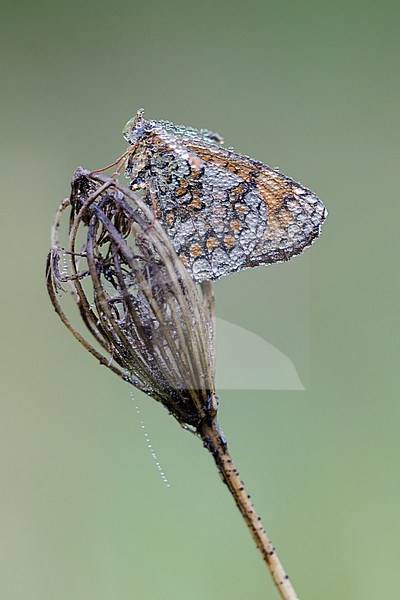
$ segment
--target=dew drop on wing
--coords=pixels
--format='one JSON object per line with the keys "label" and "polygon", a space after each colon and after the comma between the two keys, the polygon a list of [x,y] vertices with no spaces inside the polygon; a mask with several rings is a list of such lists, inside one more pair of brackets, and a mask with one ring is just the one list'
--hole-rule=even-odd
{"label": "dew drop on wing", "polygon": [[255,213],[251,212],[246,216],[245,220],[246,224],[251,232],[252,232],[256,233],[257,229],[257,226],[259,222],[259,218]]}
{"label": "dew drop on wing", "polygon": [[218,248],[213,252],[211,261],[213,273],[218,276],[225,274],[229,270],[230,264],[229,256],[223,249]]}
{"label": "dew drop on wing", "polygon": [[242,246],[246,254],[247,254],[253,250],[256,243],[256,238],[255,233],[248,229],[245,229],[241,232],[240,237],[240,243]]}
{"label": "dew drop on wing", "polygon": [[307,221],[307,218],[305,214],[304,213],[300,213],[296,218],[296,221],[301,225]]}
{"label": "dew drop on wing", "polygon": [[302,229],[303,229],[303,233],[307,236],[313,231],[314,227],[312,223],[308,222],[306,222],[305,224],[304,222]]}
{"label": "dew drop on wing", "polygon": [[288,248],[290,244],[288,239],[283,237],[279,242],[279,247],[280,249],[284,249]]}
{"label": "dew drop on wing", "polygon": [[229,254],[229,258],[233,269],[238,269],[243,262],[244,262],[245,258],[243,251],[240,247],[236,246],[238,247],[233,248]]}
{"label": "dew drop on wing", "polygon": [[205,259],[198,259],[193,262],[192,269],[193,274],[196,279],[200,281],[205,280],[210,277],[212,272],[211,268],[211,264]]}
{"label": "dew drop on wing", "polygon": [[319,215],[314,214],[311,218],[312,223],[315,225],[319,225],[321,223],[321,219]]}
{"label": "dew drop on wing", "polygon": [[293,224],[288,227],[288,234],[290,238],[295,238],[296,235],[300,233],[300,231],[301,231],[299,226],[295,224]]}

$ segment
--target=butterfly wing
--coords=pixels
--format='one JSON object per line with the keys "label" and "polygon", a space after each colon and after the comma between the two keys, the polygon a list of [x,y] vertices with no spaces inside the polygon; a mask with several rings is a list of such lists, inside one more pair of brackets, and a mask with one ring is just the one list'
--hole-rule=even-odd
{"label": "butterfly wing", "polygon": [[128,175],[135,171],[136,180],[151,194],[157,205],[157,215],[166,229],[178,254],[197,282],[217,279],[224,275],[250,267],[284,261],[300,253],[318,237],[326,214],[323,204],[315,194],[298,183],[264,164],[219,146],[209,136],[195,135],[197,130],[189,129],[187,136],[181,127],[178,135],[171,126],[164,130],[163,122],[156,122],[157,126],[152,135],[142,142],[140,157],[131,157],[131,169],[127,168]]}

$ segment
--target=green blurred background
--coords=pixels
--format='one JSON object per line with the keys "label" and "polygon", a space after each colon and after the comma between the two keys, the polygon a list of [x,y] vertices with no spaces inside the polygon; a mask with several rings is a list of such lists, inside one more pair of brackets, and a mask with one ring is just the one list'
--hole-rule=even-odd
{"label": "green blurred background", "polygon": [[[120,130],[140,105],[149,116],[221,131],[228,144],[274,166],[313,189],[324,199],[330,213],[320,241],[311,249],[288,264],[248,271],[216,282],[217,315],[261,336],[293,360],[306,391],[221,391],[221,421],[240,470],[302,600],[395,600],[399,599],[399,439],[397,310],[398,193],[394,185],[399,88],[397,74],[397,2],[187,1],[3,2],[1,24],[2,86],[2,262],[1,535],[0,597],[6,600],[255,599],[278,597],[234,506],[201,444],[179,427],[156,402],[135,393],[142,415],[138,417],[127,386],[96,364],[61,325],[49,303],[44,286],[44,265],[51,218],[59,200],[68,194],[70,175],[78,164],[99,168],[125,149]],[[163,485],[139,427],[142,417],[172,487]]]}

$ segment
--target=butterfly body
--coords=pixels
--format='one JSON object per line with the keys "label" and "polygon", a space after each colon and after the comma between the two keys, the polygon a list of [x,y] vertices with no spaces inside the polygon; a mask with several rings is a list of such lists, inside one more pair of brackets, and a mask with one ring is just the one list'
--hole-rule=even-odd
{"label": "butterfly body", "polygon": [[166,121],[143,120],[142,111],[138,111],[137,116],[127,124],[123,134],[133,146],[126,163],[126,171],[131,180],[132,189],[142,189],[148,201],[154,203],[157,217],[162,223],[170,237],[178,255],[191,272],[195,281],[215,280],[222,276],[248,267],[285,261],[300,253],[317,238],[327,213],[321,201],[311,190],[262,163],[221,146],[223,140],[217,133],[174,125]]}

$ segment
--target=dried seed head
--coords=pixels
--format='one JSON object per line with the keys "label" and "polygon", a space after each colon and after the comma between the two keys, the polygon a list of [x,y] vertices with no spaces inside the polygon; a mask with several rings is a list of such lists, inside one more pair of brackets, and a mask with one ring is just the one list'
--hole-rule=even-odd
{"label": "dried seed head", "polygon": [[[201,424],[214,418],[217,410],[214,381],[213,326],[207,310],[207,303],[178,257],[168,237],[155,217],[154,212],[141,198],[112,179],[106,178],[78,169],[73,176],[71,196],[61,204],[56,214],[52,231],[52,246],[48,257],[47,276],[49,294],[57,313],[76,338],[96,357],[122,378],[162,403],[179,422],[198,428]],[[72,295],[85,325],[94,338],[93,345],[74,327],[61,306],[65,283]],[[67,208],[70,212],[66,246],[61,247],[58,238],[62,217]]]}

